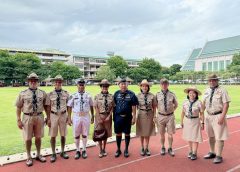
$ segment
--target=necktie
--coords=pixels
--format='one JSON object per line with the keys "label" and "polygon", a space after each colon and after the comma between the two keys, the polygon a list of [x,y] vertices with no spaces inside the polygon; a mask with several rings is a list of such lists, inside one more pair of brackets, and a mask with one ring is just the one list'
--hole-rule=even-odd
{"label": "necktie", "polygon": [[104,99],[105,97],[104,102],[105,112],[108,112],[108,102],[107,98],[108,94],[103,94]]}
{"label": "necktie", "polygon": [[32,100],[33,112],[37,112],[37,101],[36,90],[32,90],[33,95],[32,96]]}
{"label": "necktie", "polygon": [[169,91],[162,91],[162,92],[164,96],[164,109],[166,113],[167,111],[167,92]]}
{"label": "necktie", "polygon": [[80,111],[83,112],[83,105],[84,103],[83,98],[83,94],[85,93],[80,93]]}
{"label": "necktie", "polygon": [[212,100],[215,90],[218,86],[211,88],[211,93],[209,103],[209,107],[212,107]]}
{"label": "necktie", "polygon": [[148,105],[147,98],[147,94],[148,93],[144,94],[144,101],[146,109],[147,111],[148,109]]}
{"label": "necktie", "polygon": [[60,108],[60,92],[57,92],[57,110],[61,109]]}
{"label": "necktie", "polygon": [[192,108],[193,104],[197,101],[195,100],[191,102],[189,99],[190,106],[189,107],[189,112],[191,117],[192,115]]}

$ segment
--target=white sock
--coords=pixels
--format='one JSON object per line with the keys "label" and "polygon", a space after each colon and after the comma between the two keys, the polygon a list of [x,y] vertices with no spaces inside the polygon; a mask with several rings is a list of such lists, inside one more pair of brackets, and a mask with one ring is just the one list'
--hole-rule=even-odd
{"label": "white sock", "polygon": [[76,150],[79,151],[80,151],[80,145],[79,147],[80,143],[80,139],[75,139]]}
{"label": "white sock", "polygon": [[86,150],[87,140],[87,138],[82,138],[83,148],[83,150]]}

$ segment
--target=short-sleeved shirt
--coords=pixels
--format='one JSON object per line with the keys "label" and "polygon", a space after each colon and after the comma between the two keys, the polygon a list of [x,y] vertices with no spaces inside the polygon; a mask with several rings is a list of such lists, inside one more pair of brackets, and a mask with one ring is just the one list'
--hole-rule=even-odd
{"label": "short-sleeved shirt", "polygon": [[[149,94],[148,92],[145,98],[145,94],[143,93],[139,93],[137,96],[139,104],[138,103],[138,108],[142,110],[151,110],[153,109],[153,105],[154,107],[157,103],[156,104],[156,99],[154,95],[155,94],[153,94],[149,92]],[[146,102],[145,100],[146,99]]]}
{"label": "short-sleeved shirt", "polygon": [[223,110],[223,104],[231,101],[227,91],[223,88],[224,87],[219,86],[215,89],[212,99],[212,103],[210,103],[211,92],[212,92],[211,88],[207,88],[205,92],[203,97],[203,101],[205,104],[206,111],[209,113],[214,113],[219,112]]}
{"label": "short-sleeved shirt", "polygon": [[67,106],[72,107],[72,111],[75,113],[86,112],[84,113],[89,113],[91,105],[92,106],[93,106],[93,102],[92,98],[90,94],[86,92],[80,93],[78,92],[70,96],[69,100],[67,104]]}
{"label": "short-sleeved shirt", "polygon": [[[50,106],[51,107],[51,111],[56,112],[61,111],[59,112],[63,112],[67,110],[67,104],[69,97],[69,93],[67,91],[63,90],[61,90],[58,94],[55,90],[47,94],[47,99],[46,104]],[[57,109],[57,101],[58,95],[59,93],[60,101],[59,109]]]}
{"label": "short-sleeved shirt", "polygon": [[131,115],[132,111],[132,106],[137,106],[138,104],[138,100],[136,96],[133,92],[128,90],[124,92],[121,92],[119,89],[114,95],[114,104],[115,102],[114,113],[116,115],[120,115],[122,114]]}
{"label": "short-sleeved shirt", "polygon": [[[23,113],[33,113],[33,91],[31,89],[27,89],[23,91],[22,91],[17,98],[16,103],[16,107],[21,108]],[[36,112],[39,113],[43,112],[44,108],[44,105],[48,105],[46,103],[47,95],[45,91],[38,89],[37,88],[36,93],[35,91],[36,95],[37,103],[36,101],[37,107]]]}
{"label": "short-sleeved shirt", "polygon": [[97,107],[98,107],[99,111],[99,113],[109,113],[110,111],[113,107],[114,103],[113,99],[113,95],[108,93],[109,94],[105,94],[101,93],[99,94],[97,94],[94,98],[94,106]]}
{"label": "short-sleeved shirt", "polygon": [[203,108],[202,103],[200,100],[195,101],[192,106],[192,115],[189,109],[190,105],[190,101],[189,100],[185,100],[183,104],[183,110],[186,116],[199,117],[200,112],[203,112]]}
{"label": "short-sleeved shirt", "polygon": [[161,91],[156,94],[156,99],[157,103],[158,113],[163,114],[168,114],[173,113],[176,108],[177,108],[178,104],[177,99],[174,93],[170,91],[167,91],[167,111],[165,111],[164,100],[164,95],[162,91]]}

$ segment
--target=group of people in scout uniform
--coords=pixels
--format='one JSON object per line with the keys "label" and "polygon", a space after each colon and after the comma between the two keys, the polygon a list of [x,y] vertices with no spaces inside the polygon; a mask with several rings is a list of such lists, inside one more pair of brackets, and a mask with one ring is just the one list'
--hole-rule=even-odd
{"label": "group of people in scout uniform", "polygon": [[[65,159],[70,158],[64,150],[66,139],[67,129],[67,125],[73,126],[73,132],[76,148],[75,160],[81,158],[87,159],[86,147],[89,133],[90,125],[94,123],[94,129],[105,129],[108,137],[112,137],[112,120],[114,123],[114,130],[116,137],[117,150],[115,154],[116,159],[122,155],[121,145],[123,132],[125,140],[124,157],[129,157],[129,153],[128,149],[130,141],[131,126],[136,123],[136,135],[140,137],[141,146],[140,155],[145,156],[151,156],[149,145],[150,137],[156,135],[158,129],[160,136],[160,141],[161,147],[160,154],[165,156],[166,152],[171,156],[175,156],[172,146],[173,142],[173,136],[175,132],[175,117],[174,113],[178,106],[178,102],[174,93],[169,90],[169,83],[167,79],[161,79],[160,84],[161,90],[155,95],[150,92],[151,84],[145,79],[140,84],[140,93],[136,95],[132,91],[128,90],[128,83],[124,78],[118,83],[120,89],[113,95],[108,92],[110,84],[105,78],[100,84],[101,91],[92,99],[91,95],[85,91],[85,81],[81,78],[77,83],[78,91],[70,96],[68,92],[62,89],[63,79],[61,75],[57,75],[54,79],[54,90],[47,94],[42,90],[38,89],[38,77],[34,72],[27,77],[29,88],[21,92],[18,97],[16,103],[17,124],[19,128],[23,130],[23,137],[26,145],[27,157],[26,166],[33,166],[33,161],[31,154],[32,137],[35,137],[35,143],[37,152],[36,156],[36,160],[44,163],[47,160],[40,154],[41,144],[41,139],[44,135],[44,126],[45,122],[49,128],[49,134],[51,138],[51,143],[52,153],[50,161],[55,162],[57,158],[55,149],[56,145],[56,139],[59,130],[61,138],[61,151],[60,156]],[[188,158],[196,161],[198,145],[202,140],[202,136],[201,132],[204,128],[204,123],[209,138],[210,152],[203,158],[208,159],[214,159],[212,163],[220,163],[223,161],[222,154],[224,142],[228,137],[228,133],[226,117],[230,101],[227,91],[222,87],[218,83],[219,78],[214,74],[208,77],[209,87],[203,95],[203,103],[199,99],[201,92],[195,87],[190,87],[183,90],[187,95],[187,99],[183,102],[181,118],[181,125],[183,129],[182,138],[188,142],[189,146]],[[107,138],[99,142],[99,158],[107,156],[106,148]],[[165,146],[165,133],[167,132],[168,147],[167,152]],[[46,122],[44,119],[43,110],[47,116]],[[82,139],[82,150],[80,150],[80,139]],[[204,117],[204,111],[206,111],[206,115]]]}

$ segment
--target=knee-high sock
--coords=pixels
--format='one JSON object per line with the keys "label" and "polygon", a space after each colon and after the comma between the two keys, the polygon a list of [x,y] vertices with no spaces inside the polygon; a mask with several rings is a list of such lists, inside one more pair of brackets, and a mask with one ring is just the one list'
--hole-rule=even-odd
{"label": "knee-high sock", "polygon": [[220,140],[221,141],[216,141],[216,155],[218,156],[222,156],[222,153],[224,145],[224,141]]}
{"label": "knee-high sock", "polygon": [[86,150],[87,141],[87,137],[83,137],[85,138],[82,138],[83,148],[83,150]]}
{"label": "knee-high sock", "polygon": [[125,136],[125,150],[128,151],[128,149],[130,141],[130,136]]}
{"label": "knee-high sock", "polygon": [[79,147],[80,143],[80,139],[78,138],[77,140],[75,137],[75,143],[77,152],[78,151],[80,151],[80,145]]}
{"label": "knee-high sock", "polygon": [[210,152],[215,153],[215,141],[216,143],[215,137],[211,137],[209,138]]}
{"label": "knee-high sock", "polygon": [[122,136],[116,136],[117,147],[119,151],[121,148],[121,144]]}
{"label": "knee-high sock", "polygon": [[168,135],[168,140],[169,148],[172,148],[173,138],[173,136],[172,135]]}

